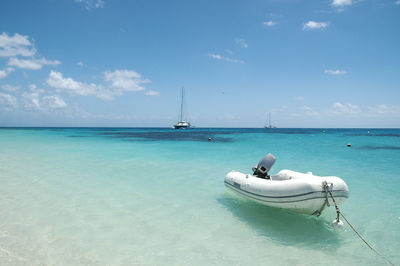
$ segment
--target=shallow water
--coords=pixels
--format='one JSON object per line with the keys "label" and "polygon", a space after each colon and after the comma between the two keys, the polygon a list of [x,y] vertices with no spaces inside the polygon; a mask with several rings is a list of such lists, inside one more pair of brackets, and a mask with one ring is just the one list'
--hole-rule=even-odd
{"label": "shallow water", "polygon": [[284,169],[307,172],[311,171],[317,175],[335,175],[344,179],[350,188],[350,196],[340,209],[374,247],[396,264],[400,264],[400,200],[398,196],[400,187],[400,129],[197,129],[178,131],[160,128],[121,129],[117,128],[1,128],[0,136],[0,265],[267,265],[305,265],[316,264],[347,265],[385,265],[385,261],[370,251],[347,225],[343,231],[334,231],[329,224],[335,217],[334,209],[330,208],[319,218],[295,214],[237,198],[224,190],[223,177],[232,169],[247,172],[269,151],[278,158],[271,173]]}

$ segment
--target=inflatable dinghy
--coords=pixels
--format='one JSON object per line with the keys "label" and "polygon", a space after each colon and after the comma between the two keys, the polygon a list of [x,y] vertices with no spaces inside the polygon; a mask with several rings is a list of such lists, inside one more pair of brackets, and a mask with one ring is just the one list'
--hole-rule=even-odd
{"label": "inflatable dinghy", "polygon": [[253,167],[253,174],[244,174],[237,171],[232,171],[227,174],[225,178],[225,183],[226,187],[249,199],[271,207],[283,208],[294,212],[319,216],[326,207],[334,204],[332,197],[335,199],[337,205],[343,203],[348,197],[349,191],[347,185],[341,178],[334,176],[327,176],[323,177],[314,175],[310,172],[306,173],[302,173],[289,170],[281,170],[277,175],[268,175],[268,172],[276,160],[272,154],[268,154],[261,160],[257,166]]}

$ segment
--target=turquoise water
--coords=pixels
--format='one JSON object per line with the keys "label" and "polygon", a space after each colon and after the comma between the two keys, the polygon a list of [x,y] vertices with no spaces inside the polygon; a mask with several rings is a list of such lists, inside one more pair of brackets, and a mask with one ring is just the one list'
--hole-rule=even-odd
{"label": "turquoise water", "polygon": [[278,158],[270,173],[285,169],[307,172],[311,171],[317,175],[335,175],[344,179],[350,188],[350,198],[340,207],[344,214],[378,250],[396,264],[400,264],[400,130],[393,129],[196,129],[185,131],[175,131],[171,129],[33,128],[1,128],[0,133],[0,265],[309,265],[316,264],[345,265],[386,265],[384,261],[365,246],[347,225],[343,231],[332,230],[330,223],[335,217],[334,209],[330,208],[319,218],[296,214],[264,206],[235,197],[225,191],[223,178],[232,169],[247,172],[269,151]]}

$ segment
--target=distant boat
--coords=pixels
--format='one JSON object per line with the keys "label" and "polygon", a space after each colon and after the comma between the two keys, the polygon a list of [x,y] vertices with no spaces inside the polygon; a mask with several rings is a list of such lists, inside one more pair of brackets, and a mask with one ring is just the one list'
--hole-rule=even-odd
{"label": "distant boat", "polygon": [[179,122],[178,122],[173,126],[175,130],[176,129],[187,129],[192,127],[190,123],[190,122],[184,120],[183,109],[184,105],[185,93],[184,87],[182,87],[181,102],[180,114],[180,118]]}
{"label": "distant boat", "polygon": [[269,111],[268,115],[269,113],[268,124],[269,125],[265,125],[264,128],[277,128],[271,124],[271,114]]}

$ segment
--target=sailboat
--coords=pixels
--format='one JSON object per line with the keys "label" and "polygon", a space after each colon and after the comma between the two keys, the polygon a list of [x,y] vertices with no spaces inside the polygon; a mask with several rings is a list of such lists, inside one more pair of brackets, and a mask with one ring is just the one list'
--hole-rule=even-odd
{"label": "sailboat", "polygon": [[176,123],[173,127],[175,128],[173,129],[187,129],[192,127],[190,123],[189,122],[184,120],[183,112],[184,102],[185,97],[184,99],[185,91],[183,86],[182,89],[181,100],[180,117],[180,121]]}
{"label": "sailboat", "polygon": [[269,111],[268,115],[269,113],[268,125],[265,125],[264,128],[269,128],[269,129],[273,128],[277,128],[275,126],[271,125],[271,114]]}

